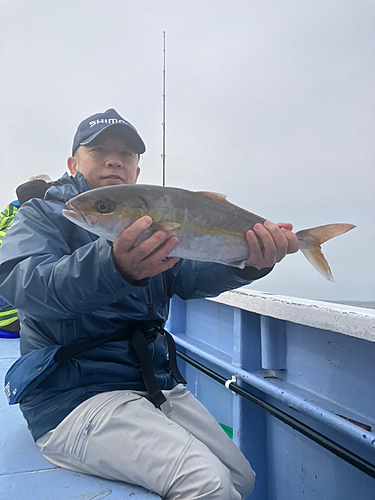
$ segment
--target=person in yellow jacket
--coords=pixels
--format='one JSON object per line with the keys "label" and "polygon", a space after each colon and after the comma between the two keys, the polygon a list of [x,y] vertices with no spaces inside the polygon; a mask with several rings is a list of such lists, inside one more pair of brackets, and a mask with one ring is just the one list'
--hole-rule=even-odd
{"label": "person in yellow jacket", "polygon": [[[11,226],[18,210],[21,205],[32,198],[43,198],[45,193],[50,186],[51,180],[49,176],[45,174],[41,174],[30,177],[28,181],[22,184],[16,189],[17,199],[9,204],[0,214],[0,245],[7,232]],[[19,337],[19,331],[20,327],[17,315],[17,310],[2,298],[0,296],[0,337]]]}

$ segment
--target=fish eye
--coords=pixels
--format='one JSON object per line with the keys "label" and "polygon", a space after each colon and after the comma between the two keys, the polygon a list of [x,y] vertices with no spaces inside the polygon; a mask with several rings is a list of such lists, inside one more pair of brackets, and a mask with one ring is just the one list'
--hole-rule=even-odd
{"label": "fish eye", "polygon": [[100,200],[96,202],[95,207],[99,213],[105,214],[114,212],[115,208],[115,204],[109,201],[105,200]]}

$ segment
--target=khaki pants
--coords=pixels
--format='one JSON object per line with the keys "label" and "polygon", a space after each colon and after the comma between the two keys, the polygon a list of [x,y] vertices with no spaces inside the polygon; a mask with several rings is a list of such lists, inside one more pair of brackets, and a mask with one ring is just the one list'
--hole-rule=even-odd
{"label": "khaki pants", "polygon": [[146,397],[148,393],[133,391],[113,391],[99,394],[84,402],[71,412],[57,427],[40,438],[37,442],[45,458],[54,464],[72,470],[139,485],[157,493],[163,498],[170,500],[184,499],[217,500],[238,500],[246,498],[254,487],[255,475],[249,463],[211,415],[182,384],[169,391],[162,391],[167,400],[158,410]]}

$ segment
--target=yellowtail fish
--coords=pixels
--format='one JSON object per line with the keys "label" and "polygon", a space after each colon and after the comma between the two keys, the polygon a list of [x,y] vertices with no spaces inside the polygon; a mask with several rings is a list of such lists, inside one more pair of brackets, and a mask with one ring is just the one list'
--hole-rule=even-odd
{"label": "yellowtail fish", "polygon": [[[63,215],[79,226],[110,241],[115,241],[119,234],[137,219],[146,215],[152,218],[153,222],[149,229],[135,242],[135,246],[158,230],[171,230],[173,235],[179,237],[179,243],[169,256],[202,261],[210,261],[243,268],[249,255],[249,248],[244,235],[257,223],[265,223],[265,219],[247,211],[227,201],[225,196],[214,193],[189,191],[184,189],[139,184],[137,185],[118,185],[99,188],[88,191],[73,198],[67,202],[67,210],[63,210]],[[321,250],[321,244],[330,239],[346,232],[355,227],[351,224],[331,224],[303,230],[296,233],[301,251],[318,272],[330,281],[334,281],[330,268]]]}

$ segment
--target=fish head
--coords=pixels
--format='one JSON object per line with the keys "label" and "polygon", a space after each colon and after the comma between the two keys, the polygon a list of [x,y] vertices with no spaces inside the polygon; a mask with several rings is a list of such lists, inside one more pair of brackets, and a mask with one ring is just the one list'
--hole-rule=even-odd
{"label": "fish head", "polygon": [[115,241],[118,235],[135,220],[144,215],[143,211],[134,207],[131,202],[127,203],[122,194],[116,188],[126,186],[111,186],[91,190],[81,194],[73,198],[66,203],[67,209],[62,212],[64,216],[77,225],[99,236],[102,236],[111,241]]}

